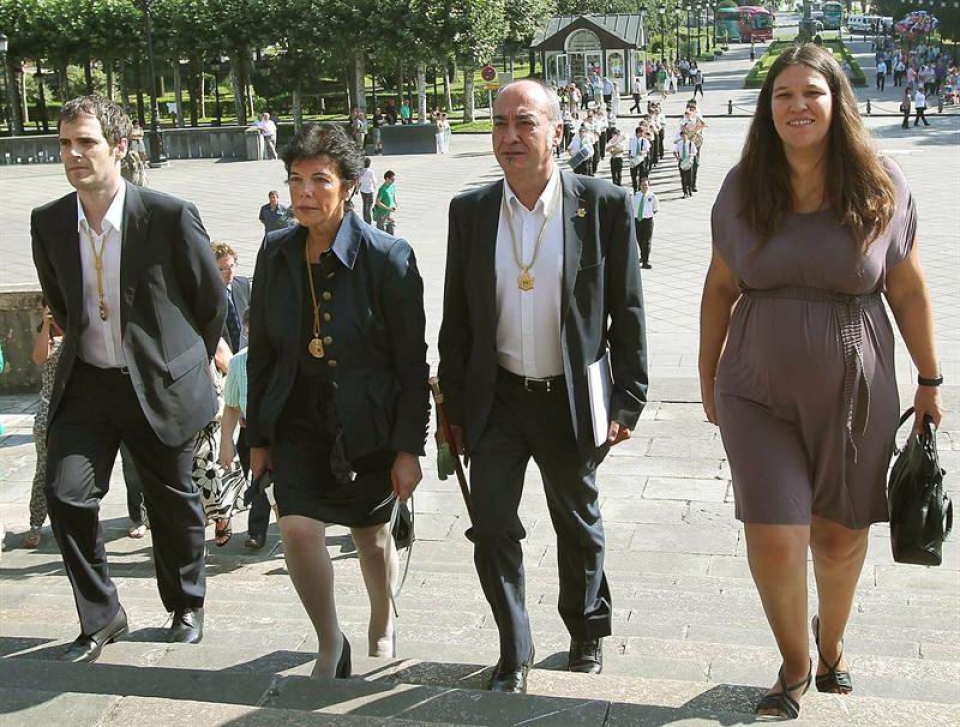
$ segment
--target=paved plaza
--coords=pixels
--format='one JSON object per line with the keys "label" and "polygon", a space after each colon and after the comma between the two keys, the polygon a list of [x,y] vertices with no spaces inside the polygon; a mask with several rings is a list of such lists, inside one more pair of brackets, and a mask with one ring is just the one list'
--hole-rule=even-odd
{"label": "paved plaza", "polygon": [[[748,571],[741,524],[734,519],[729,470],[716,428],[703,421],[696,372],[699,296],[710,253],[710,210],[725,174],[736,163],[750,118],[725,117],[727,98],[749,111],[757,94],[736,88],[747,66],[744,47],[707,68],[707,132],[696,197],[682,200],[677,170],[669,163],[654,172],[651,184],[661,200],[649,270],[643,271],[651,380],[649,404],[632,439],[614,450],[600,470],[599,484],[608,545],[607,563],[615,610],[614,636],[605,643],[605,673],[597,679],[562,672],[568,638],[557,612],[556,545],[538,473],[531,469],[521,507],[526,529],[527,594],[538,652],[527,699],[511,699],[477,690],[498,653],[495,626],[475,576],[462,503],[455,482],[437,479],[431,442],[416,500],[418,537],[398,619],[399,660],[356,659],[360,679],[321,685],[307,680],[316,639],[287,576],[275,523],[264,551],[252,554],[242,548],[245,514],[235,519],[235,538],[223,549],[214,548],[209,528],[207,623],[203,645],[188,648],[157,642],[165,616],[156,593],[149,542],[126,539],[124,492],[119,467],[103,509],[111,568],[131,620],[131,638],[107,648],[97,666],[76,668],[54,662],[58,647],[76,636],[77,623],[70,589],[49,528],[40,550],[22,549],[33,469],[32,396],[0,398],[0,419],[8,430],[0,445],[0,515],[8,530],[0,571],[0,663],[0,724],[13,727],[58,718],[76,725],[433,725],[727,725],[751,722],[752,703],[775,676],[780,660]],[[802,725],[960,725],[960,542],[947,542],[943,567],[930,569],[892,564],[887,527],[875,527],[845,647],[858,691],[849,698],[812,694],[804,699]],[[933,300],[949,412],[939,439],[949,489],[960,500],[960,250],[957,211],[960,200],[960,116],[932,114],[930,129],[901,131],[898,118],[868,118],[879,147],[902,166],[919,208],[919,239]],[[454,136],[450,156],[374,157],[375,172],[396,171],[399,207],[397,232],[413,244],[425,282],[430,363],[434,367],[442,304],[447,208],[452,195],[499,177],[487,136]],[[252,274],[261,235],[256,213],[272,188],[287,196],[280,162],[184,161],[150,173],[150,186],[196,202],[212,238],[226,240],[238,250],[240,274]],[[0,255],[0,289],[36,285],[29,249],[29,213],[32,207],[69,191],[59,166],[0,167]],[[347,636],[363,650],[368,609],[355,552],[344,529],[333,529],[338,605]],[[905,408],[916,373],[899,343],[897,365]],[[686,93],[667,101],[667,113],[676,116]]]}

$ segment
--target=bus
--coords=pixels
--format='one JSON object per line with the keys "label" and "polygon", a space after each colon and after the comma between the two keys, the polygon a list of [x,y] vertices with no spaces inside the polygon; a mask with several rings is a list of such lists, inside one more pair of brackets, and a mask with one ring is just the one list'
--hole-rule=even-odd
{"label": "bus", "polygon": [[823,14],[822,21],[825,30],[839,30],[841,26],[843,13],[843,3],[832,0],[823,4]]}
{"label": "bus", "polygon": [[718,8],[716,15],[716,32],[719,37],[724,37],[730,42],[740,42],[744,43],[761,42],[772,40],[774,31],[774,23],[773,16],[767,9],[756,6],[743,6],[735,8]]}

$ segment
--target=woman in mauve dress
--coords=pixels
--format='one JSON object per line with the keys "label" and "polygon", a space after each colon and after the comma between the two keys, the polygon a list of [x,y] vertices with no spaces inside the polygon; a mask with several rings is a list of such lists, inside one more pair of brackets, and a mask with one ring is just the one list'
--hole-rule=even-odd
{"label": "woman in mauve dress", "polygon": [[[719,426],[731,469],[738,519],[743,520],[750,568],[783,661],[776,683],[757,706],[757,714],[794,718],[799,714],[799,701],[815,674],[818,691],[845,694],[853,689],[843,656],[843,637],[867,549],[870,524],[888,520],[884,487],[900,411],[894,367],[894,333],[880,297],[885,296],[920,377],[914,401],[918,423],[927,414],[939,425],[942,409],[938,386],[941,379],[928,292],[916,247],[916,208],[899,166],[879,156],[860,118],[852,89],[830,52],[809,44],[785,50],[772,66],[761,92],[740,163],[727,175],[712,213],[713,253],[702,299],[700,367],[702,395],[707,418]],[[815,670],[810,659],[807,626],[807,550],[811,549],[819,602],[811,624],[820,657]]]}

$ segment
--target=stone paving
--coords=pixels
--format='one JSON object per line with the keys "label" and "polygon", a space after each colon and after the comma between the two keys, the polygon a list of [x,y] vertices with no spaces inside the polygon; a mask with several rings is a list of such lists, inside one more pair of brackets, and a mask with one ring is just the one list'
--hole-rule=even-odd
{"label": "stone paving", "polygon": [[[699,293],[709,256],[709,211],[726,171],[736,162],[749,119],[711,117],[697,197],[683,201],[676,171],[666,164],[652,179],[663,206],[656,223],[652,270],[643,271],[651,367],[651,399],[632,440],[614,450],[599,478],[609,548],[607,561],[615,605],[615,635],[607,641],[604,677],[590,680],[558,671],[568,642],[557,612],[556,545],[537,473],[531,470],[521,507],[526,529],[527,590],[539,656],[528,700],[507,700],[474,690],[497,655],[495,628],[474,574],[463,509],[455,483],[438,481],[430,456],[416,500],[418,537],[398,624],[400,660],[387,662],[358,658],[357,671],[369,680],[319,686],[305,680],[315,640],[286,572],[274,524],[265,551],[252,555],[242,548],[245,515],[237,517],[234,541],[221,550],[210,545],[208,610],[204,644],[189,649],[157,642],[165,617],[155,591],[149,540],[127,540],[120,468],[103,509],[112,569],[132,621],[131,639],[107,648],[99,665],[80,670],[51,662],[59,646],[76,635],[76,618],[68,584],[49,530],[39,551],[22,549],[33,464],[32,396],[0,398],[0,419],[8,429],[0,445],[0,516],[8,529],[0,574],[0,657],[0,723],[25,725],[53,716],[87,724],[322,724],[355,725],[406,724],[695,725],[746,723],[752,702],[777,671],[778,657],[747,569],[741,525],[733,517],[729,472],[717,431],[702,419],[696,377]],[[858,694],[846,700],[817,694],[804,699],[803,724],[956,725],[960,719],[960,544],[948,542],[942,568],[924,569],[892,564],[887,528],[875,527],[846,644]],[[955,209],[960,198],[960,117],[945,117],[928,130],[902,134],[895,119],[868,119],[880,147],[902,165],[918,202],[924,263],[933,294],[939,343],[948,382],[960,381],[960,257]],[[400,208],[398,231],[413,242],[425,281],[431,362],[434,366],[441,307],[447,203],[455,193],[498,177],[486,136],[456,136],[452,155],[374,158],[375,171],[396,170]],[[191,161],[151,173],[151,186],[196,201],[212,237],[230,241],[239,252],[240,273],[251,274],[260,237],[256,214],[270,188],[283,189],[283,168],[277,163]],[[57,166],[0,168],[0,193],[7,202],[0,214],[0,287],[36,285],[29,253],[29,209],[69,190]],[[345,532],[336,528],[329,539],[336,563],[339,607],[346,634],[361,652],[368,610],[354,550]],[[948,417],[940,437],[942,461],[954,499],[960,497],[960,427]],[[716,61],[708,75],[708,98],[723,99],[745,72],[745,58]],[[905,402],[915,373],[900,348],[898,370]],[[960,388],[945,387],[948,408],[960,410]]]}

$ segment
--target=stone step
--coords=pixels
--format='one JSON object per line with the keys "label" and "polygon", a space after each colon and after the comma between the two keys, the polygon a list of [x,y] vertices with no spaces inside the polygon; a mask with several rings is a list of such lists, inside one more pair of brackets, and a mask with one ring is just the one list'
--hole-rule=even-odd
{"label": "stone step", "polygon": [[[70,709],[109,710],[111,714],[118,708],[115,697],[161,700],[158,710],[191,701],[217,704],[224,708],[269,708],[383,719],[400,718],[427,724],[517,725],[535,721],[537,725],[640,725],[741,723],[763,690],[755,687],[604,675],[593,677],[537,668],[531,672],[528,696],[520,698],[481,691],[488,672],[483,666],[407,660],[391,662],[357,657],[354,671],[360,678],[319,682],[303,677],[311,666],[308,654],[278,652],[256,662],[235,663],[250,656],[244,649],[215,649],[202,645],[161,645],[145,664],[129,647],[120,662],[74,665],[45,660],[14,657],[0,660],[0,692],[8,716],[37,704],[69,700],[74,693],[85,697]],[[812,692],[803,701],[804,724],[899,726],[922,724],[931,727],[956,724],[960,717],[958,706],[900,699],[852,696],[844,698]],[[58,694],[31,692],[37,685],[57,685]],[[182,724],[174,709],[167,724]],[[134,724],[153,724],[146,715]],[[87,724],[114,724],[92,721]]]}
{"label": "stone step", "polygon": [[[141,622],[135,613],[131,618],[131,636],[105,649],[99,663],[277,671],[292,669],[311,663],[318,645],[308,621],[275,621],[237,618],[207,619],[203,645],[185,648],[166,643],[161,621]],[[728,682],[743,685],[764,685],[780,666],[776,648],[644,638],[612,637],[605,642],[605,675],[614,677],[664,679],[701,685]],[[956,661],[867,654],[850,650],[849,665],[855,676],[858,695],[878,698],[891,697],[960,705],[960,664]],[[401,662],[412,659],[451,664],[493,664],[499,656],[495,637],[478,638],[475,631],[447,630],[440,639],[435,626],[400,624],[398,646]],[[16,636],[4,636],[2,655],[34,660],[53,660],[76,634],[76,627],[28,623],[16,625]],[[535,631],[538,651],[538,670],[565,670],[568,636],[564,633]],[[343,627],[358,655],[365,650],[366,617],[355,620],[341,613]],[[479,674],[486,666],[474,666],[472,688],[483,686]],[[387,662],[369,659],[372,668],[382,669]]]}

